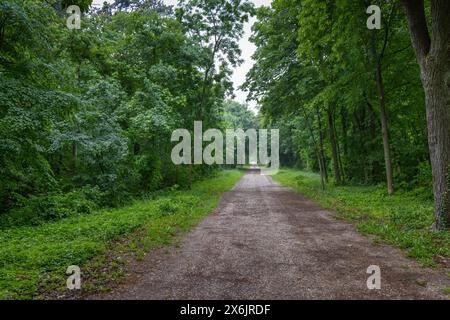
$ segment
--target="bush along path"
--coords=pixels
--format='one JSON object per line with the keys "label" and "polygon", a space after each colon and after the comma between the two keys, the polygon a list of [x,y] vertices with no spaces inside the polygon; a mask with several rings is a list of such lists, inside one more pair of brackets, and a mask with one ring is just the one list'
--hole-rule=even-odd
{"label": "bush along path", "polygon": [[[136,201],[133,205],[119,209],[101,210],[91,214],[81,215],[52,222],[47,222],[37,226],[25,226],[3,229],[0,233],[0,299],[61,298],[70,298],[94,290],[107,290],[110,284],[121,278],[125,266],[130,258],[141,259],[149,249],[165,243],[171,242],[176,235],[189,230],[204,216],[215,208],[222,194],[233,186],[243,174],[239,170],[222,171],[215,177],[194,184],[190,190],[178,190],[174,188],[149,195],[147,199]],[[66,288],[66,269],[73,264],[81,268],[82,289],[75,294]]]}
{"label": "bush along path", "polygon": [[[349,223],[335,219],[332,212],[324,209],[288,188],[281,186],[271,178],[250,170],[232,190],[226,193],[214,213],[208,216],[191,232],[182,239],[178,245],[153,251],[129,271],[130,275],[123,284],[107,294],[94,295],[88,298],[119,299],[383,299],[387,298],[446,299],[450,278],[443,270],[424,268],[414,260],[406,258],[400,249],[379,243],[373,243],[372,238],[362,235]],[[370,276],[366,271],[374,266],[380,267],[380,290],[367,285]]]}

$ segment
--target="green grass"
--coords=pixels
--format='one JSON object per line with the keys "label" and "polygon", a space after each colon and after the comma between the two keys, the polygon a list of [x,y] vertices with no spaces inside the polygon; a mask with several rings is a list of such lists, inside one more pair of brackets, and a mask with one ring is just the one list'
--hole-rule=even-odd
{"label": "green grass", "polygon": [[317,174],[290,169],[282,169],[273,178],[279,182],[290,187],[315,201],[324,207],[334,209],[337,213],[337,217],[343,218],[354,223],[360,232],[377,235],[377,239],[397,246],[407,250],[407,255],[417,259],[425,266],[433,266],[441,259],[448,259],[450,255],[450,232],[446,231],[438,232],[431,232],[430,227],[433,221],[433,203],[428,200],[424,200],[411,193],[401,192],[389,196],[383,186],[338,186],[328,185],[324,192],[320,187],[320,178]]}
{"label": "green grass", "polygon": [[[220,173],[217,177],[195,183],[190,190],[169,190],[151,195],[145,200],[136,201],[133,205],[118,209],[102,210],[91,214],[72,217],[36,226],[15,227],[3,230],[0,235],[0,299],[23,299],[40,298],[67,293],[65,286],[67,277],[65,273],[68,266],[77,265],[81,267],[83,290],[94,289],[96,283],[106,283],[111,279],[119,278],[124,273],[120,266],[129,252],[133,252],[136,258],[142,257],[150,248],[173,241],[174,236],[187,231],[195,225],[216,206],[222,193],[228,190],[239,180],[243,173],[236,170],[228,170]],[[85,277],[91,278],[85,282]]]}

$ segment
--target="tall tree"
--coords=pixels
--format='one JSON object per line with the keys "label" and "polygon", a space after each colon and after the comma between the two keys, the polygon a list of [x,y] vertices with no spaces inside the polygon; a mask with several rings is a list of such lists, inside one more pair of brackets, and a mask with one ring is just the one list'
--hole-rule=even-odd
{"label": "tall tree", "polygon": [[450,158],[450,30],[450,0],[431,0],[431,36],[428,27],[424,0],[402,0],[406,12],[412,44],[420,67],[420,72],[426,99],[428,138],[433,180],[433,187],[435,206],[435,229],[442,229],[449,225],[450,219],[450,199],[449,190]]}
{"label": "tall tree", "polygon": [[240,56],[241,52],[238,43],[243,34],[243,26],[248,20],[253,11],[253,4],[247,0],[179,0],[180,8],[177,9],[177,17],[185,26],[188,32],[194,40],[202,44],[204,57],[203,70],[203,81],[200,98],[200,102],[197,111],[198,120],[204,120],[203,117],[207,115],[209,111],[207,107],[211,104],[208,100],[208,89],[214,79],[216,64],[220,63],[219,69],[225,75],[229,74],[229,66],[236,67],[242,63]]}
{"label": "tall tree", "polygon": [[[383,146],[387,186],[389,195],[394,193],[394,186],[392,165],[389,128],[387,112],[386,92],[383,75],[383,62],[391,36],[394,27],[392,23],[396,15],[397,5],[395,2],[390,5],[389,16],[386,18],[387,22],[384,26],[383,34],[381,38],[381,49],[378,51],[377,44],[377,35],[374,30],[371,32],[370,39],[370,48],[371,56],[375,69],[375,78],[379,102],[380,114],[380,118],[382,133]],[[367,7],[370,3],[366,1]]]}

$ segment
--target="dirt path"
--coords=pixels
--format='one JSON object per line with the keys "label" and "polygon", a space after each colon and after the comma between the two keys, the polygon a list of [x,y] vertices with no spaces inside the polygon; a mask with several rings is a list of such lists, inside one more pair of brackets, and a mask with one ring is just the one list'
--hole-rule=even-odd
{"label": "dirt path", "polygon": [[[99,297],[109,299],[317,299],[438,298],[449,298],[441,293],[442,288],[450,287],[449,278],[445,272],[421,268],[417,263],[407,258],[401,250],[384,245],[374,245],[370,238],[357,233],[352,225],[332,218],[332,213],[322,209],[312,202],[281,186],[270,178],[250,171],[242,179],[233,190],[225,194],[215,212],[207,217],[189,234],[181,240],[181,245],[171,251],[158,250],[146,256],[145,260],[134,267],[133,274],[127,282],[108,295]],[[381,290],[368,290],[366,284],[369,275],[365,272],[370,265],[378,265],[381,269]]]}

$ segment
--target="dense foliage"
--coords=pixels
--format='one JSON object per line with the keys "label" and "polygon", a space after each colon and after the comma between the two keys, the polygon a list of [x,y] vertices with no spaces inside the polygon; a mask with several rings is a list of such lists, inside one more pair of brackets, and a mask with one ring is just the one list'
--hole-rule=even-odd
{"label": "dense foliage", "polygon": [[[262,7],[257,10],[258,21],[253,27],[252,40],[258,48],[254,56],[256,63],[248,75],[245,87],[250,90],[252,99],[257,100],[261,106],[260,115],[265,126],[280,127],[282,137],[280,155],[282,163],[321,172],[322,188],[331,180],[337,184],[373,184],[386,183],[388,193],[392,194],[395,189],[419,189],[429,198],[433,198],[432,171],[429,151],[441,140],[427,142],[427,135],[433,137],[436,132],[448,132],[448,126],[435,127],[433,121],[428,121],[428,133],[424,94],[419,67],[413,47],[404,8],[399,2],[382,0],[370,2],[381,7],[381,30],[368,30],[366,23],[369,16],[366,12],[368,1],[274,0],[271,7]],[[434,174],[436,209],[441,201],[436,191],[442,174]],[[448,145],[432,155],[431,159],[445,159]],[[434,13],[441,5],[441,10],[448,10],[444,2],[434,1]],[[443,40],[450,31],[442,26],[440,30]],[[436,25],[440,23],[436,13],[429,22]],[[405,0],[405,7],[414,6],[413,1]],[[432,105],[428,98],[427,107],[430,116]],[[424,13],[430,13],[429,2]],[[438,191],[442,194],[443,183]],[[436,212],[437,218],[442,213]]]}
{"label": "dense foliage", "polygon": [[2,230],[0,236],[0,299],[67,298],[66,275],[67,266],[77,264],[83,267],[83,290],[88,291],[94,290],[101,291],[108,288],[109,281],[114,280],[124,275],[124,267],[127,262],[126,256],[134,256],[139,260],[151,249],[171,242],[175,236],[188,231],[217,206],[222,194],[232,188],[243,175],[243,171],[233,170],[220,172],[213,178],[194,182],[189,190],[173,188],[156,192],[136,202],[129,206],[100,210],[90,215],[81,215],[50,222],[36,226],[23,226]]}
{"label": "dense foliage", "polygon": [[[218,173],[219,165],[173,165],[171,133],[181,127],[193,132],[194,121],[203,121],[203,132],[210,128],[279,128],[281,164],[302,169],[284,169],[274,178],[352,221],[362,230],[408,250],[408,255],[430,265],[448,261],[450,237],[448,231],[431,232],[430,225],[442,230],[450,220],[450,32],[450,0],[273,0],[271,6],[255,9],[249,0],[179,0],[178,7],[167,6],[163,0],[117,0],[94,11],[91,0],[0,0],[0,299],[41,297],[64,292],[67,265],[83,264],[85,279],[98,288],[121,273],[124,253],[142,257],[149,248],[168,242],[180,231],[186,231],[217,205],[221,194],[231,188],[242,176],[244,171],[232,170]],[[244,105],[232,100],[231,71],[242,63],[239,42],[250,16],[256,14],[258,19],[253,28],[252,42],[256,45],[255,62],[243,87],[261,108],[257,116]],[[366,26],[368,4],[381,6],[382,29],[370,31]],[[71,29],[66,25],[70,5],[78,5],[82,11],[81,29]]]}
{"label": "dense foliage", "polygon": [[242,34],[242,27],[254,8],[246,1],[192,1],[180,4],[176,11],[159,1],[118,1],[97,11],[88,11],[91,1],[69,1],[82,9],[81,29],[68,29],[66,25],[68,1],[5,0],[0,3],[0,188],[0,225],[33,224],[81,213],[87,213],[101,206],[115,206],[125,203],[135,196],[173,185],[188,186],[197,178],[211,173],[213,166],[175,166],[170,159],[171,133],[176,128],[192,129],[194,120],[203,120],[205,131],[208,127],[221,128],[228,126],[226,120],[234,111],[237,117],[246,110],[242,104],[225,112],[225,100],[232,90],[230,79],[231,68],[240,64],[238,42]]}

